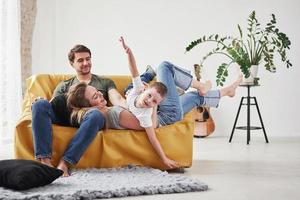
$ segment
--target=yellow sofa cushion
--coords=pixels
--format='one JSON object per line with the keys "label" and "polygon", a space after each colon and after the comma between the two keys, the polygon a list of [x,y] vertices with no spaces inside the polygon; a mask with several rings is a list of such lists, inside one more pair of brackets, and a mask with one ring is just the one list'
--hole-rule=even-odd
{"label": "yellow sofa cushion", "polygon": [[[99,131],[93,142],[89,146],[75,167],[80,168],[97,167],[95,168],[108,167],[118,167],[133,164],[144,166],[148,166],[161,169],[166,169],[159,157],[154,150],[147,138],[146,132],[142,131],[126,130],[117,130],[110,129],[103,131]],[[54,90],[58,83],[75,75],[60,75],[40,74],[34,75],[27,79],[27,90],[23,102],[23,112],[21,117],[15,128],[15,157],[25,159],[34,159],[34,154],[31,124],[31,104],[37,96],[50,100]],[[188,113],[183,120],[172,125],[164,126],[156,129],[157,136],[165,152],[168,157],[177,161],[181,167],[190,167],[192,164],[192,145],[194,126],[193,113]],[[72,127],[66,127],[57,125],[53,125],[52,163],[57,165],[65,150],[68,144],[75,134],[77,129]],[[115,82],[118,91],[122,94],[124,89],[132,79],[128,76],[106,76]]]}

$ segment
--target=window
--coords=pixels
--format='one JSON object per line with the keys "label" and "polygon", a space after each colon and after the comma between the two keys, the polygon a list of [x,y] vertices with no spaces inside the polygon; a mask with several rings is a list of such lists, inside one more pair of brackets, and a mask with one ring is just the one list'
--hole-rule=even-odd
{"label": "window", "polygon": [[22,93],[21,83],[20,42],[20,0],[0,0],[0,143],[7,143],[12,142],[13,137],[14,133],[14,128],[18,119],[20,118],[21,107]]}

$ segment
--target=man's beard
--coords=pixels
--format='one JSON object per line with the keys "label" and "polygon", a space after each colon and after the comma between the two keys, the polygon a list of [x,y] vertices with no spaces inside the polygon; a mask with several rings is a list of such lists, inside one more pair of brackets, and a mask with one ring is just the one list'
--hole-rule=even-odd
{"label": "man's beard", "polygon": [[90,74],[91,68],[92,67],[88,67],[87,66],[88,70],[85,69],[80,71],[81,75],[86,75]]}

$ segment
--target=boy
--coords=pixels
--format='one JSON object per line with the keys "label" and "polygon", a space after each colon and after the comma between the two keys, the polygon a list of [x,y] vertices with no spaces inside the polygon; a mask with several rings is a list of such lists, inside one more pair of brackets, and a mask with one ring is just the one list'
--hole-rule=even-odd
{"label": "boy", "polygon": [[[133,82],[133,88],[128,92],[127,97],[127,104],[128,108],[136,117],[139,120],[140,126],[144,128],[146,132],[151,144],[162,160],[164,164],[170,168],[178,167],[178,165],[175,161],[168,158],[165,154],[156,136],[155,132],[155,128],[158,127],[157,111],[157,107],[164,99],[167,94],[167,87],[161,82],[156,82],[152,84],[147,88],[144,85],[139,75],[136,64],[135,59],[132,53],[130,48],[125,44],[123,37],[121,37],[120,40],[126,53],[128,54],[129,68],[132,76]],[[185,85],[180,85],[186,90],[190,85],[198,90],[199,94],[204,94],[211,89],[211,83],[208,81],[204,84],[194,80],[195,79],[190,79],[190,82]]]}
{"label": "boy", "polygon": [[169,159],[165,154],[156,136],[154,127],[155,129],[158,125],[157,120],[157,105],[162,102],[164,98],[167,93],[167,88],[164,84],[160,82],[156,82],[152,84],[146,89],[140,77],[137,69],[135,59],[129,47],[125,43],[123,37],[121,37],[120,40],[126,53],[128,54],[129,68],[132,76],[133,82],[133,87],[127,95],[127,102],[128,108],[136,117],[139,121],[141,126],[145,129],[149,140],[151,144],[162,160],[165,165],[170,168],[174,168],[177,167],[177,163],[173,160]]}

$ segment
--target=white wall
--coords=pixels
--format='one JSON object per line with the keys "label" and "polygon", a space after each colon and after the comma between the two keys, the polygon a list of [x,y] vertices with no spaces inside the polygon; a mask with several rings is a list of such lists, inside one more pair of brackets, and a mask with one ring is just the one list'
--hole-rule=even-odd
{"label": "white wall", "polygon": [[[259,72],[262,86],[253,89],[251,93],[257,97],[268,136],[295,136],[300,134],[300,128],[297,124],[300,111],[297,101],[300,97],[300,91],[297,85],[296,78],[300,73],[299,65],[300,45],[299,39],[300,31],[299,23],[300,15],[299,10],[300,2],[296,0],[213,0],[209,1],[199,0],[154,0],[148,1],[134,0],[38,0],[38,11],[33,40],[33,73],[74,73],[73,69],[68,65],[67,54],[72,46],[79,43],[87,45],[92,51],[93,63],[93,72],[97,74],[128,74],[127,61],[123,51],[118,41],[118,37],[123,35],[135,54],[140,71],[144,70],[147,63],[156,66],[163,60],[168,60],[178,65],[191,69],[193,64],[198,62],[208,50],[208,46],[203,46],[194,50],[190,53],[184,54],[185,48],[189,42],[205,34],[217,33],[225,35],[238,35],[236,24],[246,25],[246,20],[251,10],[256,10],[258,18],[263,25],[269,19],[272,12],[276,15],[279,26],[290,38],[292,42],[292,48],[288,55],[294,65],[291,69],[287,69],[282,62],[276,62],[277,73],[272,74],[261,68]],[[231,130],[241,96],[246,95],[246,88],[239,88],[235,98],[224,98],[219,108],[211,110],[217,127],[215,135],[230,135]],[[216,57],[208,60],[204,74],[206,79],[215,80],[216,66],[224,61],[225,57]],[[236,75],[236,71],[232,69],[227,83],[233,80]],[[256,123],[258,118],[256,114],[252,111],[253,123]],[[237,131],[236,134],[244,134],[244,132]],[[246,120],[241,120],[242,125]]]}

